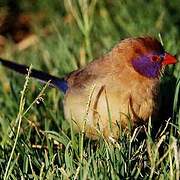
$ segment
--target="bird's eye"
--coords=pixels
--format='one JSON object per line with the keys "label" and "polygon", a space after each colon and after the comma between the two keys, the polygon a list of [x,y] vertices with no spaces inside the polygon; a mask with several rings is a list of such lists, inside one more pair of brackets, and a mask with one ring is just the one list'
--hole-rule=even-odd
{"label": "bird's eye", "polygon": [[156,55],[153,55],[151,58],[152,61],[155,62],[159,62],[161,59],[161,57]]}

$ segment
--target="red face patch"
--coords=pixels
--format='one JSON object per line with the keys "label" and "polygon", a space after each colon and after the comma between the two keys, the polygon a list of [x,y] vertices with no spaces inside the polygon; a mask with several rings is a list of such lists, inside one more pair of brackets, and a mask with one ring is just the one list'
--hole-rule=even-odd
{"label": "red face patch", "polygon": [[161,57],[157,55],[153,55],[151,58],[151,61],[154,62],[160,62],[161,61]]}

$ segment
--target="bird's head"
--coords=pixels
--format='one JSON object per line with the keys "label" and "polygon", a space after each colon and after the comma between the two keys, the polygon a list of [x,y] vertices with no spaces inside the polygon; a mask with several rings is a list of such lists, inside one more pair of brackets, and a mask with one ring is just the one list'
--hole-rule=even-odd
{"label": "bird's head", "polygon": [[159,41],[157,39],[149,37],[144,37],[142,38],[136,38],[130,39],[127,41],[126,41],[131,47],[132,56],[131,56],[130,60],[131,64],[135,70],[135,71],[144,76],[150,78],[155,78],[159,77],[161,70],[167,65],[176,63],[176,58],[172,55],[166,52]]}

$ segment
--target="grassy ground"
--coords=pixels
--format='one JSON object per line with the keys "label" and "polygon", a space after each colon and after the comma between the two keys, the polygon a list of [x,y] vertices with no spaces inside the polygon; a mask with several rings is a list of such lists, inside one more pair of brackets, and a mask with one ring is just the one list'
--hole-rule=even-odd
{"label": "grassy ground", "polygon": [[[180,65],[178,64],[174,67],[169,67],[162,79],[161,91],[162,97],[162,103],[167,105],[161,110],[166,114],[169,108],[173,109],[173,114],[171,119],[163,119],[165,125],[160,129],[158,134],[155,134],[150,122],[146,130],[145,136],[140,138],[139,127],[134,132],[127,134],[123,132],[117,143],[113,144],[109,143],[102,139],[97,142],[85,139],[81,133],[76,135],[72,132],[70,127],[63,117],[62,101],[63,95],[55,89],[49,88],[43,89],[43,86],[34,80],[18,75],[0,67],[0,179],[120,179],[179,179],[180,173],[180,112],[178,100],[180,81]],[[31,5],[32,1],[29,0],[19,5],[26,12],[30,11],[34,13],[40,12],[44,18],[41,23],[37,23],[37,19],[35,15],[33,21],[33,30],[38,38],[38,42],[24,50],[14,50],[14,45],[11,43],[7,44],[5,50],[1,56],[8,59],[13,59],[21,63],[32,64],[34,68],[42,69],[50,72],[55,75],[61,76],[83,66],[88,62],[106,52],[116,44],[120,39],[131,36],[152,35],[158,38],[160,33],[166,50],[180,57],[180,8],[178,0],[170,1],[150,0],[152,1],[144,0],[127,1],[119,0],[69,0],[61,1],[37,0],[35,4]],[[172,96],[173,101],[164,102],[166,98]],[[48,35],[44,35],[44,29],[48,29]]]}

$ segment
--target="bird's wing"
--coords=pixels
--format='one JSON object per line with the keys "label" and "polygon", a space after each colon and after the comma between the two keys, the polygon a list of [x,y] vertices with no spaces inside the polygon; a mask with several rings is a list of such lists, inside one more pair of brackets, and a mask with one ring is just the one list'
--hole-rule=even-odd
{"label": "bird's wing", "polygon": [[65,80],[67,80],[69,87],[74,88],[81,88],[85,87],[89,84],[91,85],[94,83],[103,81],[103,79],[107,79],[114,69],[113,70],[113,65],[111,62],[112,59],[109,56],[105,55],[100,58],[96,59],[92,61],[84,67],[76,70],[72,72],[66,76]]}
{"label": "bird's wing", "polygon": [[[68,88],[67,81],[63,78],[59,78],[51,75],[45,72],[39,71],[40,70],[31,69],[31,71],[30,76],[39,80],[43,82],[47,82],[50,81],[50,85],[57,87],[57,88],[65,93]],[[22,74],[27,74],[28,72],[29,67],[25,65],[18,64],[14,62],[2,59],[1,57],[0,59],[0,64],[1,64],[6,67],[15,71]]]}

